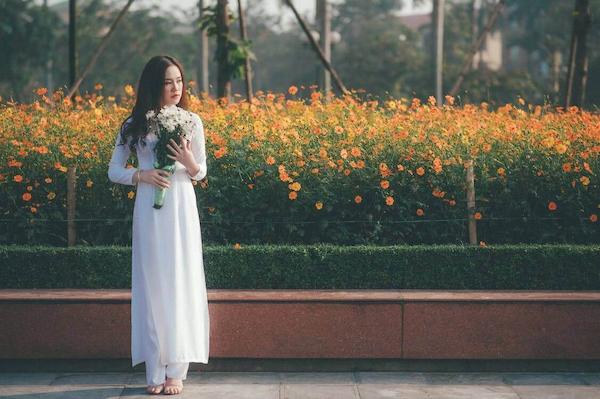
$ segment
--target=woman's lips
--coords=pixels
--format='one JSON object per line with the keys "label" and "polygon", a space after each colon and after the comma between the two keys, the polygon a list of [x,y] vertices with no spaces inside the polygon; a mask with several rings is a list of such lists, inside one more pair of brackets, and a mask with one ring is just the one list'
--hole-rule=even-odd
{"label": "woman's lips", "polygon": [[179,94],[174,94],[176,95],[172,95],[171,98],[174,98],[179,97]]}

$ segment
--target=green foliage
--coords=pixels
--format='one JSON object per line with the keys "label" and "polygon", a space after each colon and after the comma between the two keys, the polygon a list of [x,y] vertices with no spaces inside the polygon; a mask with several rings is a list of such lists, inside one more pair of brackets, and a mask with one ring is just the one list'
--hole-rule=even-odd
{"label": "green foliage", "polygon": [[[236,249],[231,246],[203,246],[203,258],[207,288],[240,289],[480,289],[553,290],[600,290],[600,246],[554,245],[505,245],[482,247],[452,245],[416,246],[338,246],[321,244],[305,246],[250,245]],[[80,247],[62,248],[19,246],[0,246],[0,288],[130,288],[131,274],[131,247]]]}

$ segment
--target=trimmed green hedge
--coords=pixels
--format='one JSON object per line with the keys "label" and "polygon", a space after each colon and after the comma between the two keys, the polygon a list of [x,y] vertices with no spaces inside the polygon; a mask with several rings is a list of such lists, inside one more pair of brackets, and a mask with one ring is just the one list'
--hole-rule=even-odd
{"label": "trimmed green hedge", "polygon": [[[244,246],[238,249],[228,246],[203,246],[207,288],[262,289],[541,289],[564,290],[600,290],[600,245],[497,245],[484,247],[455,245],[411,246],[338,246],[322,244],[310,246]],[[53,247],[0,246],[0,288],[129,288],[131,279],[131,248],[118,246],[57,248]]]}

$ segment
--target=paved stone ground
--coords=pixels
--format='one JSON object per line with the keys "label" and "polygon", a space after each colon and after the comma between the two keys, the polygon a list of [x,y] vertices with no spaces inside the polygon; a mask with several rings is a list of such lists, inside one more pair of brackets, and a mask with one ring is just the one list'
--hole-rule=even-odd
{"label": "paved stone ground", "polygon": [[[523,372],[203,372],[189,371],[182,394],[174,396],[180,398],[234,399],[384,399],[392,398],[415,399],[429,398],[452,399],[600,399],[600,372],[555,372],[551,373]],[[43,399],[89,399],[144,398],[164,395],[149,395],[145,393],[145,374],[141,372],[88,372],[58,373],[32,372],[9,373],[0,373],[0,397],[18,399],[38,398]]]}

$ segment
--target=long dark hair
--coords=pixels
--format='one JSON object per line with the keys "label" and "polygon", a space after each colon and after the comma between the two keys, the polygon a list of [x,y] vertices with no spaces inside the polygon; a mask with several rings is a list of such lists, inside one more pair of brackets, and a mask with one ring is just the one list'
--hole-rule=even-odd
{"label": "long dark hair", "polygon": [[172,65],[177,66],[181,74],[182,80],[182,90],[181,97],[177,106],[187,110],[188,106],[188,99],[183,67],[177,59],[171,56],[163,55],[159,55],[151,58],[146,64],[141,74],[138,84],[136,101],[130,116],[123,121],[121,125],[121,144],[126,144],[131,137],[129,144],[131,151],[135,152],[135,145],[140,141],[145,145],[144,139],[147,133],[146,113],[151,109],[157,112],[160,110],[160,103],[164,85],[165,70]]}

